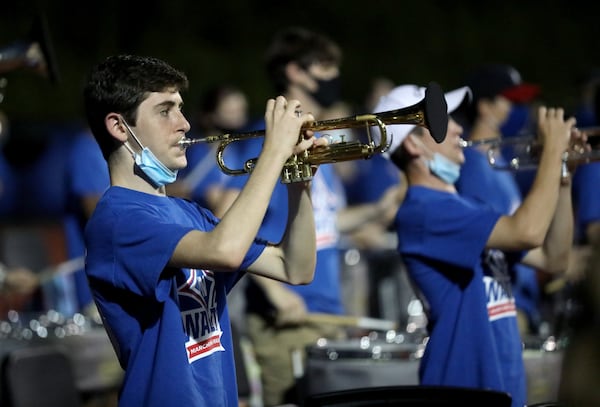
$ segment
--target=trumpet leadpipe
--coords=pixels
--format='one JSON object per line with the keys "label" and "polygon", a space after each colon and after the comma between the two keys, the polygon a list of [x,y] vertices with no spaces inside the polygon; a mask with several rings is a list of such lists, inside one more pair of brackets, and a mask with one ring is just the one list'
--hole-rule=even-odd
{"label": "trumpet leadpipe", "polygon": [[[236,140],[246,135],[246,139],[254,133],[247,133],[245,134],[223,134],[211,136],[200,138],[193,138],[183,137],[178,143],[181,148],[186,148],[193,145],[203,143],[209,143],[222,142],[230,140]],[[254,136],[258,138],[258,135]]]}

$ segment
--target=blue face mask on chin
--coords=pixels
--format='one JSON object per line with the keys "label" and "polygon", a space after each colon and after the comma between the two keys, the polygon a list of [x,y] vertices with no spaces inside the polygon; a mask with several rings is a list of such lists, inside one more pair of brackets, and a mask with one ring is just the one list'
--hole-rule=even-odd
{"label": "blue face mask on chin", "polygon": [[141,154],[135,152],[134,157],[135,163],[140,170],[158,187],[175,182],[177,175],[177,171],[172,171],[156,158],[156,157],[148,147],[144,147]]}
{"label": "blue face mask on chin", "polygon": [[152,152],[148,147],[144,147],[138,139],[124,119],[122,119],[126,127],[136,142],[142,149],[142,153],[134,153],[130,147],[126,144],[125,145],[129,150],[134,158],[135,164],[152,183],[157,187],[161,187],[167,184],[173,183],[176,179],[178,171],[174,171],[165,166]]}
{"label": "blue face mask on chin", "polygon": [[443,155],[439,153],[434,153],[433,159],[428,161],[428,165],[431,172],[443,181],[448,184],[453,185],[458,179],[460,175],[460,165],[450,160]]}

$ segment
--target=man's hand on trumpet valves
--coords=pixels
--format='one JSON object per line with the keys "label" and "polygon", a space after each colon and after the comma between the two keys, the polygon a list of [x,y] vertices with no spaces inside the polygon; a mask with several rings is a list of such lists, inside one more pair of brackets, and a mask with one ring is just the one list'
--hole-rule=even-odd
{"label": "man's hand on trumpet valves", "polygon": [[286,159],[293,154],[299,154],[313,146],[315,141],[313,132],[309,130],[302,131],[301,129],[303,124],[308,121],[314,121],[313,114],[303,114],[300,108],[300,103],[297,99],[288,101],[282,96],[278,96],[277,99],[268,99],[265,115],[266,128],[264,146],[265,150],[273,150],[280,149],[282,157]]}
{"label": "man's hand on trumpet valves", "polygon": [[576,122],[574,118],[564,119],[564,109],[560,108],[548,108],[542,105],[538,110],[538,133],[542,138],[544,149],[549,148],[555,149],[557,153],[561,154],[569,148],[569,144],[571,137],[571,131],[574,127]]}
{"label": "man's hand on trumpet valves", "polygon": [[571,131],[571,136],[569,146],[569,151],[579,155],[583,155],[591,152],[592,148],[588,141],[589,134],[584,130],[574,127]]}

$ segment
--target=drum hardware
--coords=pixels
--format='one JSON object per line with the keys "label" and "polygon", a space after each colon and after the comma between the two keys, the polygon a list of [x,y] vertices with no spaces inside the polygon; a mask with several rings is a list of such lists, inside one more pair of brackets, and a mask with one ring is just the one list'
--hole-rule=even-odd
{"label": "drum hardware", "polygon": [[384,331],[397,329],[398,325],[395,321],[375,318],[346,315],[341,315],[321,313],[308,313],[304,321],[311,324],[325,324],[344,327],[351,327],[374,330]]}

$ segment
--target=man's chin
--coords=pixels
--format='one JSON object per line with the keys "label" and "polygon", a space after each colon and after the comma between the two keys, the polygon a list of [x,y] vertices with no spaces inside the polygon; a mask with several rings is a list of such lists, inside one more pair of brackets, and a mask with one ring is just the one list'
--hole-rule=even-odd
{"label": "man's chin", "polygon": [[186,158],[184,156],[183,158],[178,160],[175,164],[176,171],[177,170],[181,170],[185,168],[186,168],[188,163]]}

